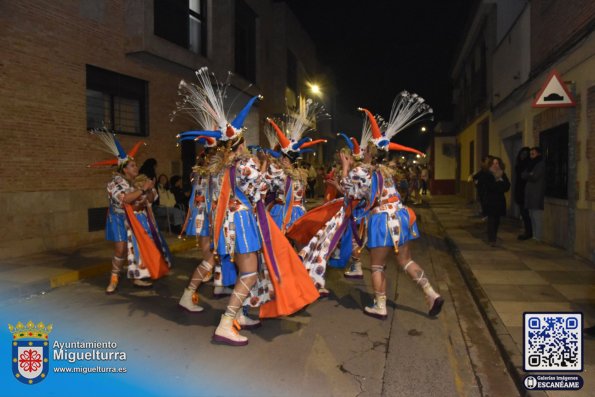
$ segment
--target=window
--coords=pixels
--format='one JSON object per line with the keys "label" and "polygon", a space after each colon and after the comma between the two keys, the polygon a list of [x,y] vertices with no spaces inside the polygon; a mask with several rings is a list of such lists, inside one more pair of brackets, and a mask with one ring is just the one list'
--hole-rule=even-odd
{"label": "window", "polygon": [[205,56],[206,54],[206,0],[154,0],[154,34],[193,52]]}
{"label": "window", "polygon": [[87,128],[99,128],[106,127],[119,133],[145,136],[149,134],[146,128],[146,117],[147,111],[146,107],[147,85],[146,81],[87,65],[86,70],[87,81],[86,86],[86,94]]}
{"label": "window", "polygon": [[236,19],[235,24],[235,71],[240,75],[252,82],[256,82],[256,15],[248,5],[242,0],[237,0],[235,14]]}
{"label": "window", "polygon": [[543,152],[542,155],[545,162],[545,181],[546,185],[545,196],[563,199],[568,199],[568,138],[569,124],[566,123],[541,132],[540,137],[540,144]]}

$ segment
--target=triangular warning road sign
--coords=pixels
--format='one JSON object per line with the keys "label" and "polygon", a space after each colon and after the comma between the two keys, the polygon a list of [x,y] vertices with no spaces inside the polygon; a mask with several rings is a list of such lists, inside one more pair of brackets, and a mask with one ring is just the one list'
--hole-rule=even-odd
{"label": "triangular warning road sign", "polygon": [[561,78],[560,74],[555,70],[553,70],[548,77],[545,84],[541,89],[539,93],[535,98],[531,107],[539,108],[548,107],[572,107],[576,105],[575,102],[566,85]]}

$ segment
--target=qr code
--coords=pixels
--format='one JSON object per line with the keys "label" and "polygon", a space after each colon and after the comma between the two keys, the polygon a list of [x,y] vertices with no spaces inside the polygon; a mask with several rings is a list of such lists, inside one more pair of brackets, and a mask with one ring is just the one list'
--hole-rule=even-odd
{"label": "qr code", "polygon": [[525,371],[582,371],[583,362],[582,349],[582,313],[524,313],[524,361]]}

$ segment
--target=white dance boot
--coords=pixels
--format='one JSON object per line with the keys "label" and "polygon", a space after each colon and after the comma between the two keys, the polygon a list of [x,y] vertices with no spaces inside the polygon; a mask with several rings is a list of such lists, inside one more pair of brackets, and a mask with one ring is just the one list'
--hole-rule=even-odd
{"label": "white dance boot", "polygon": [[198,293],[186,287],[182,296],[179,302],[179,306],[184,309],[190,312],[195,313],[201,312],[205,309],[198,305]]}
{"label": "white dance boot", "polygon": [[133,281],[133,285],[138,288],[149,288],[153,286],[153,283],[150,281],[148,281],[140,279],[134,279]]}
{"label": "white dance boot", "polygon": [[224,297],[231,295],[233,293],[233,289],[231,288],[220,286],[215,286],[213,292],[214,297],[218,299]]}
{"label": "white dance boot", "polygon": [[376,299],[374,301],[374,305],[370,307],[364,307],[364,313],[370,316],[375,317],[381,319],[386,319],[387,317],[386,299],[386,295],[376,295]]}
{"label": "white dance boot", "polygon": [[110,278],[110,282],[107,287],[105,292],[109,295],[114,294],[117,290],[118,285],[119,281],[119,275],[114,273],[112,273]]}
{"label": "white dance boot", "polygon": [[239,325],[236,327],[234,323],[235,322],[233,317],[222,315],[220,322],[214,333],[212,340],[218,342],[234,346],[243,346],[248,344],[248,338],[240,335],[238,331]]}
{"label": "white dance boot", "polygon": [[237,314],[236,317],[236,321],[238,322],[242,329],[252,329],[259,328],[261,325],[261,321],[257,319],[256,320],[252,319],[245,314],[243,309],[240,309]]}
{"label": "white dance boot", "polygon": [[357,260],[352,264],[348,271],[344,272],[344,276],[345,278],[356,279],[363,279],[363,276],[362,265],[361,261]]}

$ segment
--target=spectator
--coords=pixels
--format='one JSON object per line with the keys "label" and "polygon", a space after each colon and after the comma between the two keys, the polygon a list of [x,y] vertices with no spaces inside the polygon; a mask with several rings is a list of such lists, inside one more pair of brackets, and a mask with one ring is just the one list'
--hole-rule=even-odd
{"label": "spectator", "polygon": [[429,174],[429,171],[427,167],[423,167],[425,168],[422,168],[420,177],[421,183],[421,190],[420,192],[422,196],[424,196],[428,195]]}
{"label": "spectator", "polygon": [[419,193],[419,174],[418,170],[416,166],[412,166],[409,171],[409,197],[413,204],[421,204],[421,199]]}
{"label": "spectator", "polygon": [[170,191],[174,196],[175,200],[175,204],[178,208],[185,209],[188,201],[189,194],[186,194],[183,189],[183,185],[182,178],[178,175],[173,175],[170,180]]}
{"label": "spectator", "polygon": [[150,159],[145,160],[140,169],[139,170],[139,174],[143,174],[145,175],[154,182],[156,182],[156,173],[157,161],[153,158],[148,158]]}
{"label": "spectator", "polygon": [[157,180],[156,188],[158,193],[159,198],[155,202],[157,206],[173,207],[175,204],[175,199],[169,189],[170,186],[168,177],[164,174],[160,174]]}
{"label": "spectator", "polygon": [[311,164],[306,163],[306,165],[308,172],[307,180],[308,186],[308,192],[307,196],[310,198],[314,198],[315,197],[315,193],[314,188],[315,188],[316,180],[317,175],[315,167]]}
{"label": "spectator", "polygon": [[484,211],[487,216],[487,225],[488,243],[492,246],[496,246],[498,227],[499,229],[500,217],[506,215],[506,201],[505,194],[510,188],[510,182],[504,171],[504,165],[501,159],[497,157],[492,157],[488,169],[489,174],[485,176],[485,182]]}
{"label": "spectator", "polygon": [[397,172],[395,178],[397,189],[401,197],[401,202],[405,205],[407,205],[409,192],[409,186],[407,178],[406,173],[402,168],[397,167]]}
{"label": "spectator", "polygon": [[169,181],[168,177],[164,174],[161,174],[157,179],[155,184],[155,188],[157,191],[158,195],[157,199],[153,202],[154,206],[160,206],[161,204],[162,191],[169,188]]}
{"label": "spectator", "polygon": [[516,159],[514,179],[514,188],[513,197],[520,209],[520,213],[524,227],[524,233],[518,236],[518,240],[526,240],[532,238],[533,234],[531,220],[528,210],[525,205],[525,188],[527,181],[522,176],[523,172],[528,168],[531,161],[530,156],[530,151],[529,147],[522,147],[518,153]]}
{"label": "spectator", "polygon": [[472,177],[476,188],[477,194],[477,199],[479,203],[480,207],[480,213],[479,215],[485,218],[487,215],[485,212],[486,182],[491,179],[491,174],[489,170],[490,164],[493,164],[493,157],[488,155],[483,158],[480,169]]}
{"label": "spectator", "polygon": [[316,198],[324,197],[325,188],[325,184],[324,182],[326,174],[325,169],[323,166],[317,167],[317,171],[315,187]]}
{"label": "spectator", "polygon": [[[182,226],[184,222],[184,218],[186,217],[186,206],[188,200],[182,189],[182,178],[178,175],[173,175],[169,181],[168,187],[167,189],[159,190],[159,196],[163,195],[160,201],[161,205],[158,209],[158,213],[162,214],[165,212],[169,220],[172,232],[179,234],[182,230]],[[160,175],[160,180],[162,179]]]}
{"label": "spectator", "polygon": [[159,203],[154,212],[159,216],[165,216],[168,220],[170,224],[170,231],[177,233],[179,232],[183,223],[185,214],[184,211],[176,206],[176,200],[169,188],[169,182],[167,176],[163,174],[161,174],[158,179],[157,187],[156,185],[159,198]]}
{"label": "spectator", "polygon": [[530,151],[530,162],[528,167],[522,174],[522,178],[526,180],[525,191],[525,208],[528,209],[532,225],[533,237],[537,240],[541,241],[543,237],[542,225],[545,193],[545,162],[543,161],[541,148],[537,147],[533,147]]}

